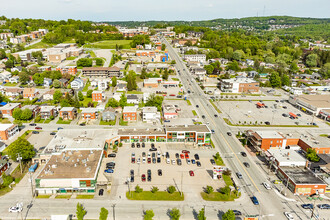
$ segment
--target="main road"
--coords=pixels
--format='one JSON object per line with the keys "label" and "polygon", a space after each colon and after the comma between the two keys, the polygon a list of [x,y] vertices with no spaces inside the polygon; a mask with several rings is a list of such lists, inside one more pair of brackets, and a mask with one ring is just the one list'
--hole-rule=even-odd
{"label": "main road", "polygon": [[[295,205],[297,201],[292,201],[290,202],[273,190],[266,190],[262,185],[263,181],[269,183],[267,174],[257,165],[255,160],[248,153],[248,157],[242,157],[240,152],[245,151],[240,142],[236,138],[234,133],[233,136],[228,136],[227,132],[231,131],[230,127],[226,124],[222,118],[217,116],[219,113],[215,110],[209,101],[208,98],[189,72],[184,62],[178,54],[172,47],[167,40],[163,38],[162,40],[166,45],[171,59],[176,60],[176,67],[186,92],[189,91],[187,97],[193,105],[195,105],[199,116],[204,116],[202,119],[204,123],[209,125],[209,127],[215,131],[212,136],[212,140],[225,162],[232,171],[234,179],[242,189],[243,193],[247,193],[248,197],[255,196],[258,198],[260,204],[255,214],[258,214],[266,219],[284,218],[283,212],[286,211],[294,212],[300,219],[306,219],[307,216]],[[236,172],[240,172],[244,177],[241,179],[236,178]],[[243,164],[243,162],[248,162],[251,166],[247,169]]]}

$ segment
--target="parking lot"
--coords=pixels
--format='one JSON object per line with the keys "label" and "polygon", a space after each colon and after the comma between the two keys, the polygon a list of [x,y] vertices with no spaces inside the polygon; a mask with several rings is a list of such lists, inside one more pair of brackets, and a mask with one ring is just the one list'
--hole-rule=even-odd
{"label": "parking lot", "polygon": [[50,132],[44,131],[39,131],[39,133],[38,134],[34,134],[32,133],[28,140],[33,146],[34,144],[34,148],[38,150],[42,147],[43,147],[47,146],[49,142],[53,139],[54,135],[50,135]]}
{"label": "parking lot", "polygon": [[[210,185],[217,189],[226,185],[222,180],[213,180],[213,166],[210,161],[210,160],[215,152],[213,149],[202,149],[185,147],[184,144],[158,143],[155,144],[157,151],[149,151],[151,143],[146,143],[145,148],[131,147],[131,144],[125,144],[119,151],[115,159],[116,165],[114,173],[105,175],[112,178],[112,196],[125,196],[126,191],[128,191],[128,186],[132,191],[138,185],[148,192],[154,186],[158,187],[160,191],[164,191],[171,185],[175,186],[178,191],[182,191],[193,196],[199,196],[205,186]],[[201,165],[193,164],[191,160],[194,159],[194,154],[198,154]],[[184,148],[191,152],[188,154],[190,161],[189,165],[187,162],[185,153],[181,153]],[[132,181],[129,186],[124,183],[131,178],[131,169],[134,173],[134,182]],[[181,159],[182,165],[178,165],[175,153],[179,153],[179,158],[184,157],[184,159]],[[151,170],[151,178],[148,182],[148,170]],[[134,155],[134,163],[132,163],[132,152]],[[166,156],[167,151],[169,155],[168,162]],[[145,176],[145,180],[142,180],[143,173]],[[156,162],[158,157],[160,158],[160,162]],[[154,152],[155,161],[153,162],[153,154]],[[162,171],[160,176],[158,170]],[[142,156],[143,152],[145,153],[145,157]],[[105,172],[102,168],[100,172]],[[148,157],[150,158],[150,162],[148,162]],[[189,173],[193,170],[193,174]],[[107,161],[112,159],[107,158]]]}
{"label": "parking lot", "polygon": [[173,105],[178,107],[176,108],[180,110],[176,112],[178,113],[178,118],[174,119],[169,119],[169,122],[165,122],[166,125],[175,125],[184,124],[191,125],[193,124],[193,120],[191,119],[197,118],[192,112],[193,109],[192,105],[188,105],[187,101],[183,100],[167,100],[165,99],[163,103],[165,104],[163,105]]}
{"label": "parking lot", "polygon": [[[259,124],[265,124],[265,122],[269,122],[272,125],[306,125],[316,121],[312,116],[308,115],[286,102],[267,101],[253,100],[250,101],[223,101],[215,102],[223,113],[227,116],[224,117],[231,119],[229,120],[234,124],[242,124],[246,121],[246,124],[255,124],[256,121]],[[289,114],[291,112],[299,117],[296,119],[291,119]],[[257,108],[257,103],[265,104],[265,107]]]}

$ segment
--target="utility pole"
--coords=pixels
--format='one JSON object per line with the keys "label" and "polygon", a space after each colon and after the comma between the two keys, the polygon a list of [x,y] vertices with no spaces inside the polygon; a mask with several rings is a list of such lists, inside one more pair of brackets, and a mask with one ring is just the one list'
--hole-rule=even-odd
{"label": "utility pole", "polygon": [[182,192],[183,188],[182,190],[183,184],[183,172],[181,172],[181,192],[180,193],[182,197]]}
{"label": "utility pole", "polygon": [[114,204],[112,205],[113,211],[113,220],[115,220],[115,208],[116,204]]}
{"label": "utility pole", "polygon": [[33,186],[33,177],[31,172],[29,172],[30,178],[31,187],[32,199],[34,197]]}

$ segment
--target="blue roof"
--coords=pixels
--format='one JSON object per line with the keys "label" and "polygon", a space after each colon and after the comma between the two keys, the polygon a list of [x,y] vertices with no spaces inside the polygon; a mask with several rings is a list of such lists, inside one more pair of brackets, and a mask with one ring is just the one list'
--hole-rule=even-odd
{"label": "blue roof", "polygon": [[5,102],[2,102],[1,101],[0,106],[4,106],[8,103]]}

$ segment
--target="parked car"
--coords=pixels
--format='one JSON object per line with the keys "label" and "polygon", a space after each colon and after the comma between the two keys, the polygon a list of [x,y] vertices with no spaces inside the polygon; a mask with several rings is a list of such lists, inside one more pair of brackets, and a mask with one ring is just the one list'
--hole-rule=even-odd
{"label": "parked car", "polygon": [[201,167],[201,164],[198,160],[196,163],[198,167]]}
{"label": "parked car", "polygon": [[189,159],[189,154],[187,152],[185,155],[186,160],[187,159]]}
{"label": "parked car", "polygon": [[215,160],[214,159],[210,159],[211,164],[214,165],[215,165]]}
{"label": "parked car", "polygon": [[135,143],[132,143],[131,146],[133,149],[135,147]]}
{"label": "parked car", "polygon": [[182,153],[187,154],[189,154],[191,152],[187,150],[182,150]]}
{"label": "parked car", "polygon": [[141,178],[142,182],[145,182],[146,181],[146,177],[145,174],[142,174]]}
{"label": "parked car", "polygon": [[151,162],[151,158],[148,158],[147,161],[149,165]]}
{"label": "parked car", "polygon": [[112,157],[112,158],[116,157],[116,154],[114,153],[110,153],[112,154],[108,154],[108,157]]}
{"label": "parked car", "polygon": [[138,148],[140,148],[140,143],[137,143],[136,146]]}
{"label": "parked car", "polygon": [[181,166],[182,164],[182,163],[181,159],[177,159],[177,164]]}
{"label": "parked car", "polygon": [[196,164],[196,160],[195,159],[191,159],[191,163],[194,164]]}
{"label": "parked car", "polygon": [[37,131],[32,131],[33,134],[39,134],[39,132]]}
{"label": "parked car", "polygon": [[202,118],[205,119],[205,115],[202,115]]}
{"label": "parked car", "polygon": [[186,159],[186,162],[189,166],[191,162],[190,159]]}
{"label": "parked car", "polygon": [[284,212],[284,214],[288,220],[294,220],[294,219],[293,215],[289,212]]}
{"label": "parked car", "polygon": [[254,196],[252,196],[251,199],[254,205],[259,205],[259,203],[258,199]]}
{"label": "parked car", "polygon": [[104,190],[105,189],[100,189],[99,192],[99,196],[103,196]]}
{"label": "parked car", "polygon": [[142,148],[145,148],[145,144],[146,143],[142,142]]}
{"label": "parked car", "polygon": [[22,207],[18,205],[14,206],[9,208],[9,212],[17,212],[15,213],[20,212],[22,211]]}
{"label": "parked car", "polygon": [[79,126],[86,126],[86,124],[84,123],[80,123]]}
{"label": "parked car", "polygon": [[114,173],[114,170],[112,169],[105,169],[105,171],[103,172],[108,173]]}
{"label": "parked car", "polygon": [[228,137],[229,136],[232,136],[232,133],[231,132],[227,132]]}
{"label": "parked car", "polygon": [[42,127],[36,126],[38,127],[35,127],[36,130],[42,130]]}
{"label": "parked car", "polygon": [[196,105],[196,108],[199,108],[199,105]]}
{"label": "parked car", "polygon": [[212,129],[211,132],[213,134],[216,132]]}
{"label": "parked car", "polygon": [[175,165],[176,164],[176,160],[173,159],[172,161],[172,165]]}
{"label": "parked car", "polygon": [[320,204],[316,206],[320,209],[330,209],[330,205],[328,204]]}
{"label": "parked car", "polygon": [[233,210],[234,214],[237,216],[238,215],[242,215],[242,213],[241,212],[237,210]]}
{"label": "parked car", "polygon": [[159,157],[157,157],[157,163],[161,163],[161,158]]}
{"label": "parked car", "polygon": [[197,154],[194,155],[195,160],[199,160],[199,155]]}
{"label": "parked car", "polygon": [[250,167],[249,163],[247,162],[243,162],[244,166],[248,168]]}
{"label": "parked car", "polygon": [[158,176],[162,176],[162,170],[160,169],[158,169]]}
{"label": "parked car", "polygon": [[214,117],[218,117],[217,113],[216,115],[215,113]]}
{"label": "parked car", "polygon": [[151,148],[155,148],[155,147],[154,143],[151,143]]}
{"label": "parked car", "polygon": [[264,182],[262,183],[264,187],[268,190],[272,189],[271,188],[271,186],[266,182]]}
{"label": "parked car", "polygon": [[168,158],[170,158],[169,152],[166,152],[166,153],[165,157]]}
{"label": "parked car", "polygon": [[305,209],[313,209],[314,208],[313,204],[302,204],[301,207]]}
{"label": "parked car", "polygon": [[241,152],[241,154],[243,157],[247,157],[247,154],[245,152]]}
{"label": "parked car", "polygon": [[149,151],[157,151],[157,149],[155,148],[150,148]]}
{"label": "parked car", "polygon": [[167,158],[166,161],[167,164],[170,164],[170,159]]}
{"label": "parked car", "polygon": [[182,154],[180,154],[180,158],[183,159],[184,159],[184,155]]}
{"label": "parked car", "polygon": [[131,163],[135,163],[135,158],[131,158]]}
{"label": "parked car", "polygon": [[265,122],[266,125],[270,125],[270,122],[268,121]]}
{"label": "parked car", "polygon": [[178,153],[176,153],[175,156],[178,160],[179,158],[180,157]]}
{"label": "parked car", "polygon": [[58,127],[57,130],[59,130],[64,129],[62,127]]}
{"label": "parked car", "polygon": [[194,176],[194,172],[191,170],[190,169],[189,174],[190,176]]}

